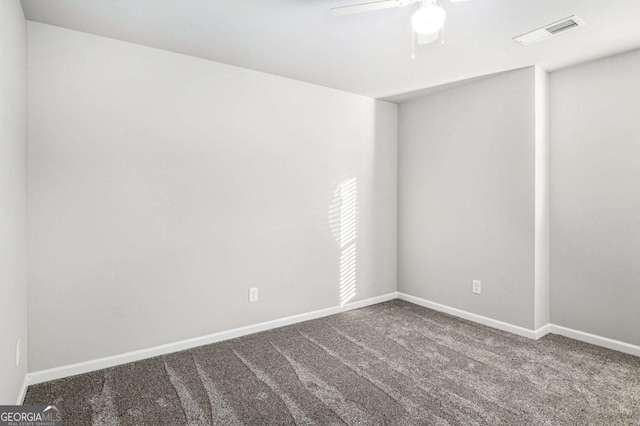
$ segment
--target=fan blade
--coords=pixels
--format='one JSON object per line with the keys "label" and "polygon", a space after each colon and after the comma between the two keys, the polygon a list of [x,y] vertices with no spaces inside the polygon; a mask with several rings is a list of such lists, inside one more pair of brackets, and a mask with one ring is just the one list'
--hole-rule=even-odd
{"label": "fan blade", "polygon": [[425,34],[417,34],[418,36],[418,44],[421,45],[428,44],[435,41],[439,38],[440,34],[439,30],[438,32],[433,33],[424,35]]}
{"label": "fan blade", "polygon": [[385,0],[381,1],[367,3],[333,8],[331,10],[334,15],[342,15],[358,13],[378,10],[396,7],[398,7],[400,2],[396,0]]}

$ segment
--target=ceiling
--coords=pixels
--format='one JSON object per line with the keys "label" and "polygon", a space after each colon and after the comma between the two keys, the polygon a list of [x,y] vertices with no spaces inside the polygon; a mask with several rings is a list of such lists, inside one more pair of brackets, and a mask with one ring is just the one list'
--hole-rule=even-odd
{"label": "ceiling", "polygon": [[[640,0],[471,0],[459,3],[441,0],[447,12],[446,46],[436,43],[417,47],[415,61],[411,57],[411,35],[410,18],[417,5],[346,16],[332,16],[330,8],[372,0],[36,0],[22,0],[26,19],[257,70],[358,94],[395,101],[408,100],[413,92],[424,93],[423,89],[489,74],[536,64],[550,71],[573,64],[634,49],[640,47]],[[528,47],[523,47],[510,39],[515,36],[574,14],[586,21],[588,25]]]}

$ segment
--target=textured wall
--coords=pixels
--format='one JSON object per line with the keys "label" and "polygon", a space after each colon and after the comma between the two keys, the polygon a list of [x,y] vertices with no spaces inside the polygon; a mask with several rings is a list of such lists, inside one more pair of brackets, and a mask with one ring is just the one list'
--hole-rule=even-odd
{"label": "textured wall", "polygon": [[[329,221],[337,202],[354,199],[352,192],[336,190],[345,182],[356,181],[358,208],[341,207],[357,214],[354,301],[393,292],[396,288],[397,105],[266,74],[50,26],[29,22],[29,114],[30,370],[37,370],[111,355],[337,305],[346,286],[350,296],[353,283],[344,250]],[[260,302],[249,305],[246,291],[254,285],[260,288]]]}

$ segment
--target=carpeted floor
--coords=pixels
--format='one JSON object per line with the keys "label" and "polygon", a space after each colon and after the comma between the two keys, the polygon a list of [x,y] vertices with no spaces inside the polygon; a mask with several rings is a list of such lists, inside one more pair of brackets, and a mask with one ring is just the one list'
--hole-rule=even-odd
{"label": "carpeted floor", "polygon": [[25,404],[61,404],[68,425],[301,425],[640,425],[640,359],[553,335],[534,341],[478,325],[405,302],[396,300],[381,304],[246,337],[78,376],[29,387]]}

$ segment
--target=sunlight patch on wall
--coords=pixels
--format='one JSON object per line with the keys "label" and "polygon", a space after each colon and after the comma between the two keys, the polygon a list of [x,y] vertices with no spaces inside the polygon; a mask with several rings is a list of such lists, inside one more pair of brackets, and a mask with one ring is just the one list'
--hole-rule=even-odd
{"label": "sunlight patch on wall", "polygon": [[349,178],[338,184],[334,192],[333,199],[329,211],[329,222],[332,233],[340,247],[339,280],[339,288],[340,304],[343,305],[356,295],[357,267],[356,269],[357,249],[358,201],[357,178]]}

